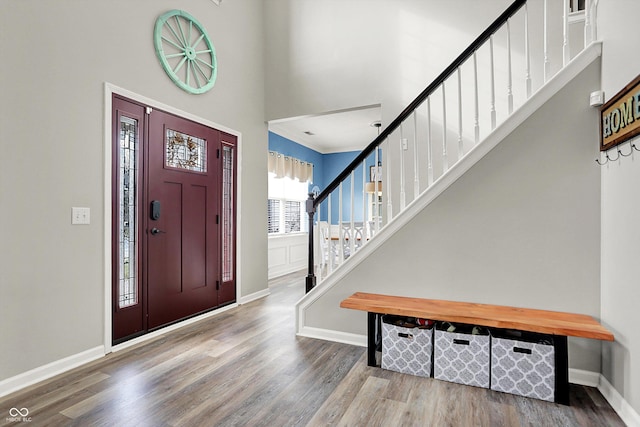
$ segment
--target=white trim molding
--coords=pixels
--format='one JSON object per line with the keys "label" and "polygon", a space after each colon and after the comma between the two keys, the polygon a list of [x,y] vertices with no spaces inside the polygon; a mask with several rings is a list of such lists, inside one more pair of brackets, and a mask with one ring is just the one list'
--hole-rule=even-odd
{"label": "white trim molding", "polygon": [[600,379],[598,389],[601,393],[627,426],[632,427],[640,427],[640,415],[619,393],[608,381],[603,375],[600,375]]}
{"label": "white trim molding", "polygon": [[306,327],[297,333],[298,336],[342,343],[362,347],[367,347],[367,337],[363,335],[331,330],[311,327]]}
{"label": "white trim molding", "polygon": [[37,383],[43,381],[80,366],[101,358],[105,356],[105,350],[103,346],[98,346],[87,350],[44,365],[4,380],[0,381],[0,397],[2,397]]}
{"label": "white trim molding", "polygon": [[595,372],[582,370],[578,369],[570,368],[569,371],[569,382],[575,384],[591,387],[598,387],[600,382],[600,374]]}
{"label": "white trim molding", "polygon": [[243,305],[253,301],[267,296],[270,295],[270,290],[267,288],[262,290],[240,298],[239,297],[238,304]]}

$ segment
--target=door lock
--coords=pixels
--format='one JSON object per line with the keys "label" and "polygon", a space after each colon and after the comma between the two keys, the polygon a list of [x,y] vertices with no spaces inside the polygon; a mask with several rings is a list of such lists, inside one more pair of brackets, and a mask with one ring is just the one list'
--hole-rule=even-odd
{"label": "door lock", "polygon": [[165,233],[166,235],[166,232],[155,227],[153,227],[150,231],[152,235],[160,234],[161,233]]}

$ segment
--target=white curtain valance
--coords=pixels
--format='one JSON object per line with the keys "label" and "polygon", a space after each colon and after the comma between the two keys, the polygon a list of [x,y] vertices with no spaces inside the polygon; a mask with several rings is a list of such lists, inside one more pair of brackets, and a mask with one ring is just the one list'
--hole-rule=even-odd
{"label": "white curtain valance", "polygon": [[268,158],[268,173],[274,173],[276,178],[287,177],[291,179],[296,179],[301,182],[313,182],[313,164],[288,156],[286,156],[280,153],[269,151]]}

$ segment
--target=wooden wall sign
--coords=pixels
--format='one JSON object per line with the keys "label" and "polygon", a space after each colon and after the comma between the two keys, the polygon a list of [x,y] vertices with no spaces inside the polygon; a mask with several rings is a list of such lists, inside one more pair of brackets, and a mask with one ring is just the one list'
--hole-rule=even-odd
{"label": "wooden wall sign", "polygon": [[639,134],[640,134],[640,75],[630,83],[610,100],[600,108],[600,139],[601,141],[600,150],[605,151]]}

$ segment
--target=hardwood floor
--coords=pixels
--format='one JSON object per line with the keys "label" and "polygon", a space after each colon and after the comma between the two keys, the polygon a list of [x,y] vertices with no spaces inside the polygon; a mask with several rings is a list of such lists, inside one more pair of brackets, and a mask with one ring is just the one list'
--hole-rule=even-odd
{"label": "hardwood floor", "polygon": [[571,385],[571,406],[566,406],[368,367],[364,348],[294,336],[294,303],[304,294],[304,277],[299,273],[270,281],[271,295],[117,353],[14,394],[0,399],[0,425],[19,425],[9,417],[10,408],[28,408],[32,426],[326,426],[624,426],[622,422],[595,388]]}

